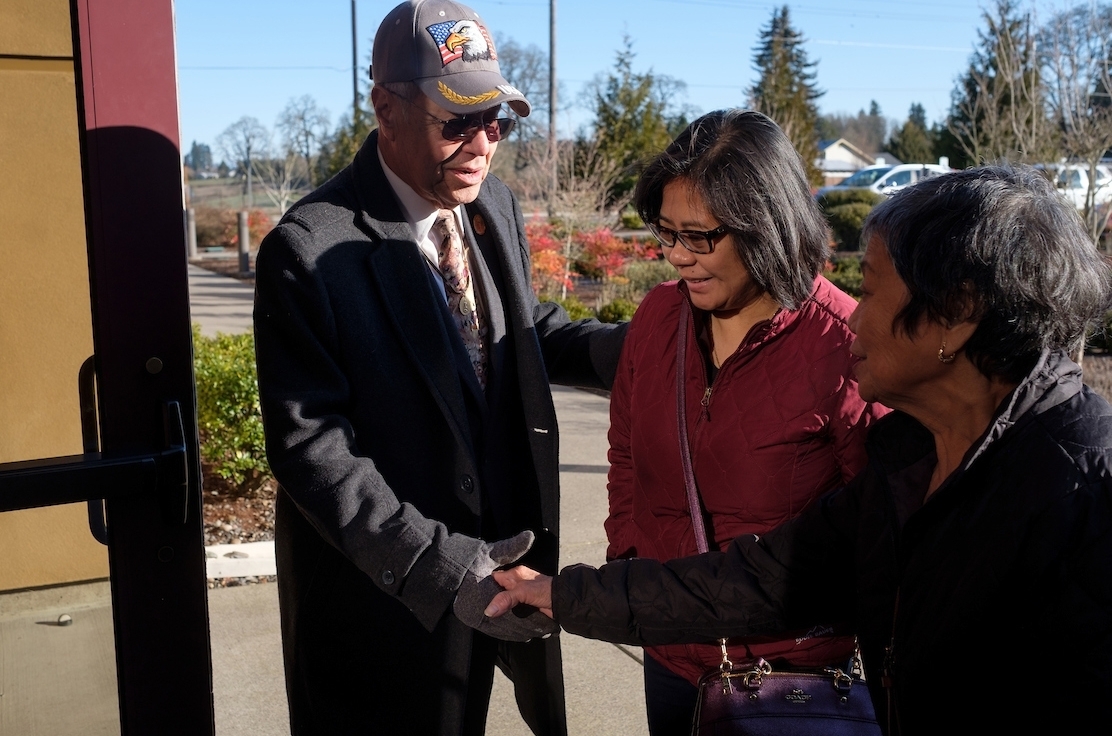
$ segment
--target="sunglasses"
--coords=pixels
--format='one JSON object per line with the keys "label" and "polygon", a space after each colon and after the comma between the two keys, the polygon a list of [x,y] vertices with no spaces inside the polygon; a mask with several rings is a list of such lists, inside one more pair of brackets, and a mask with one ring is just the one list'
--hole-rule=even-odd
{"label": "sunglasses", "polygon": [[486,118],[487,112],[458,117],[447,120],[441,119],[426,110],[423,106],[419,105],[408,98],[383,87],[389,93],[401,99],[422,112],[428,117],[441,125],[441,135],[444,140],[457,142],[471,140],[482,128],[489,142],[498,142],[510,133],[515,126],[517,120],[510,118]]}
{"label": "sunglasses", "polygon": [[671,248],[678,243],[691,252],[698,254],[708,254],[713,252],[716,241],[730,232],[730,227],[723,225],[709,231],[687,230],[675,230],[662,226],[657,223],[646,223],[646,227],[650,232],[663,246]]}

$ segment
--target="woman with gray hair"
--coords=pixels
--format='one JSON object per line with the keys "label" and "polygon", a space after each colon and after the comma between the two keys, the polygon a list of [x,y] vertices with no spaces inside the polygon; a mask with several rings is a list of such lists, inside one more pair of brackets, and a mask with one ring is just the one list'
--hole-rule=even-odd
{"label": "woman with gray hair", "polygon": [[769,634],[821,620],[848,618],[858,634],[877,715],[886,734],[936,734],[945,732],[1028,733],[1050,726],[1076,733],[1105,733],[1112,716],[1112,551],[1112,406],[1082,383],[1081,369],[1071,358],[1089,326],[1112,305],[1112,270],[1093,248],[1076,214],[1045,179],[1029,167],[996,165],[962,171],[921,182],[878,205],[866,220],[863,296],[850,321],[861,396],[896,409],[870,429],[866,469],[794,520],[762,536],[740,535],[727,550],[665,563],[638,559],[564,569],[554,580],[520,567],[494,575],[507,590],[494,599],[487,615],[499,615],[516,602],[541,607],[570,633],[630,644],[687,642],[722,636]]}

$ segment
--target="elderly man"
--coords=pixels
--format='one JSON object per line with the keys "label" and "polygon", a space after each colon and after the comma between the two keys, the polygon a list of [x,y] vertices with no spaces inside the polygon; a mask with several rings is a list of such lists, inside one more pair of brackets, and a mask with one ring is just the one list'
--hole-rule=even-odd
{"label": "elderly man", "polygon": [[520,210],[510,191],[488,172],[499,141],[514,127],[501,105],[527,116],[530,103],[501,76],[491,35],[473,9],[440,0],[411,0],[390,11],[374,37],[371,99],[379,123],[350,166],[292,208],[262,244],[257,262],[255,328],[259,383],[270,464],[281,487],[277,503],[276,544],[287,688],[293,734],[483,734],[495,664],[513,680],[521,715],[537,735],[566,733],[560,648],[551,623],[534,611],[494,622],[482,612],[497,589],[488,572],[514,560],[555,573],[559,506],[557,427],[548,381],[606,388],[612,380],[625,329],[589,321],[571,322],[559,305],[539,304],[531,289],[529,254]]}

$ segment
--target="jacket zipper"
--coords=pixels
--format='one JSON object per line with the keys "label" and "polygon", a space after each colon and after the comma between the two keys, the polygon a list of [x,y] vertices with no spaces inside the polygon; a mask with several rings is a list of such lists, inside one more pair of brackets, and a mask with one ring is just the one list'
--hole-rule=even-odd
{"label": "jacket zipper", "polygon": [[897,588],[893,613],[893,619],[889,644],[885,647],[882,665],[881,683],[886,692],[887,711],[886,715],[887,725],[886,732],[890,734],[901,732],[892,730],[892,723],[894,715],[898,730],[900,724],[898,712],[895,706],[894,681],[894,671],[896,663],[895,634],[899,605],[900,589]]}
{"label": "jacket zipper", "polygon": [[[719,367],[718,374],[722,375],[726,367],[750,345],[751,340],[759,328],[764,328],[771,323],[772,319],[759,322],[752,327],[738,347]],[[713,386],[710,381],[705,359],[702,360],[704,383],[706,387],[700,403],[702,407],[702,420],[710,422],[709,406],[713,391]],[[692,323],[694,323],[694,312],[692,309],[691,314]],[[698,338],[694,337],[696,343],[698,348]]]}

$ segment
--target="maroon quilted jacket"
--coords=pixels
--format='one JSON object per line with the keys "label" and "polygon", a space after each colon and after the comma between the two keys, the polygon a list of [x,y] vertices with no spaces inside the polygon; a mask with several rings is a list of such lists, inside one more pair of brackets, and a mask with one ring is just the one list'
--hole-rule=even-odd
{"label": "maroon quilted jacket", "polygon": [[[861,400],[851,368],[855,360],[848,350],[853,337],[846,323],[855,301],[820,275],[809,298],[797,311],[781,310],[770,320],[755,326],[737,350],[723,364],[708,392],[705,361],[697,339],[704,314],[693,307],[686,351],[687,418],[693,468],[706,516],[711,549],[724,549],[737,535],[764,533],[796,515],[826,491],[849,480],[865,466],[864,442],[867,426],[889,410]],[[607,558],[642,557],[666,560],[697,553],[687,502],[680,458],[676,410],[676,340],[681,301],[687,299],[685,287],[670,281],[655,288],[640,305],[629,328],[611,397],[608,547]],[[731,641],[730,652],[734,662],[759,656],[803,665],[829,664],[848,656],[852,638],[830,636],[822,627],[781,640],[751,639]],[[649,653],[678,674],[694,682],[722,659],[717,643],[650,647]]]}

